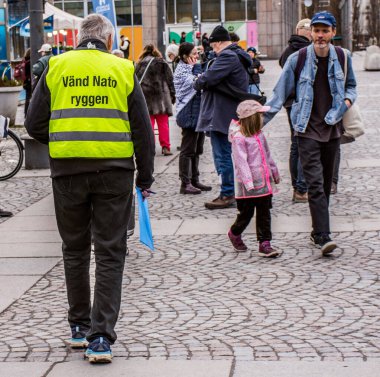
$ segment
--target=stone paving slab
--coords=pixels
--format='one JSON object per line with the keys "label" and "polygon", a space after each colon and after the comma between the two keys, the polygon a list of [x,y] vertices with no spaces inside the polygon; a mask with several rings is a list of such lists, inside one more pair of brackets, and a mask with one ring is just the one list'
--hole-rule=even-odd
{"label": "stone paving slab", "polygon": [[53,231],[57,231],[57,226],[56,219],[55,215],[35,216],[32,215],[28,216],[21,213],[18,216],[11,218],[7,221],[1,225],[0,229],[3,231],[5,230],[14,231],[27,231],[36,230]]}
{"label": "stone paving slab", "polygon": [[61,242],[52,243],[44,242],[38,242],[34,243],[25,243],[21,245],[13,243],[1,244],[0,251],[0,258],[7,258],[11,257],[15,258],[40,257],[61,257],[62,253]]}
{"label": "stone paving slab", "polygon": [[40,279],[40,276],[19,276],[0,276],[0,312],[2,312],[27,291]]}
{"label": "stone paving slab", "polygon": [[232,362],[228,361],[201,361],[149,360],[130,360],[126,361],[120,360],[114,360],[111,364],[105,365],[91,365],[82,361],[78,361],[58,364],[48,373],[47,377],[63,377],[70,376],[93,377],[103,377],[105,374],[109,376],[128,377],[229,377]]}
{"label": "stone paving slab", "polygon": [[374,377],[379,375],[380,362],[360,362],[341,363],[323,362],[237,362],[234,370],[233,377],[319,377]]}
{"label": "stone paving slab", "polygon": [[32,363],[6,362],[8,363],[0,363],[0,377],[41,377],[45,375],[51,367],[53,363],[42,363],[38,362]]}
{"label": "stone paving slab", "polygon": [[23,276],[32,275],[44,275],[56,265],[61,258],[43,257],[45,258],[22,258],[19,257],[15,258],[0,258],[0,276],[23,275]]}
{"label": "stone paving slab", "polygon": [[9,243],[13,243],[16,239],[19,244],[24,243],[44,242],[51,243],[60,242],[61,240],[58,231],[46,231],[42,230],[38,231],[26,231],[22,232],[18,231],[0,230],[0,244]]}
{"label": "stone paving slab", "polygon": [[22,178],[41,177],[50,177],[51,171],[50,173],[50,169],[37,169],[29,170],[22,168],[17,174],[17,178]]}

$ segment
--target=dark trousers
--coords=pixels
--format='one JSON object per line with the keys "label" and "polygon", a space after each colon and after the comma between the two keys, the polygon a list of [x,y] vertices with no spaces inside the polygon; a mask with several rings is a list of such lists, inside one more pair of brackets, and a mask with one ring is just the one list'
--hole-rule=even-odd
{"label": "dark trousers", "polygon": [[340,143],[340,139],[334,139],[327,142],[320,142],[309,138],[297,137],[299,152],[305,178],[308,188],[308,198],[312,221],[312,225],[314,233],[330,233],[329,210],[329,200],[334,168],[334,162]]}
{"label": "dark trousers", "polygon": [[307,191],[307,187],[303,173],[303,171],[299,156],[298,146],[294,130],[291,122],[290,113],[291,107],[286,108],[291,135],[291,143],[289,161],[289,167],[291,178],[292,185],[293,189],[303,194]]}
{"label": "dark trousers", "polygon": [[272,240],[271,225],[271,217],[270,210],[272,207],[272,195],[262,197],[256,198],[238,199],[236,200],[237,204],[237,208],[239,212],[235,221],[231,228],[231,230],[234,235],[238,235],[242,234],[249,224],[254,215],[255,209],[256,207],[256,228],[257,240],[260,242]]}
{"label": "dark trousers", "polygon": [[181,150],[179,158],[179,176],[183,184],[187,184],[191,182],[199,182],[199,156],[203,154],[203,150],[205,135],[203,132],[197,132],[193,129],[187,128],[182,128],[182,135]]}
{"label": "dark trousers", "polygon": [[339,178],[339,172],[341,157],[341,149],[340,146],[337,152],[334,165],[333,182],[333,183],[338,184]]}
{"label": "dark trousers", "polygon": [[228,135],[217,131],[211,131],[210,136],[212,148],[213,157],[216,170],[218,175],[221,176],[222,183],[221,184],[221,196],[230,196],[234,195],[234,175],[233,164],[231,154],[231,144],[228,140]]}
{"label": "dark trousers", "polygon": [[[71,326],[81,325],[90,329],[86,339],[90,341],[99,336],[104,336],[112,343],[117,339],[114,329],[120,309],[122,281],[126,251],[126,227],[132,202],[133,172],[122,169],[93,173],[82,174],[53,178],[53,189],[56,215],[59,232],[63,241],[62,248],[69,308],[68,315],[68,320]],[[95,275],[94,301],[91,309],[90,288],[90,277],[91,237],[93,238],[96,269]]]}

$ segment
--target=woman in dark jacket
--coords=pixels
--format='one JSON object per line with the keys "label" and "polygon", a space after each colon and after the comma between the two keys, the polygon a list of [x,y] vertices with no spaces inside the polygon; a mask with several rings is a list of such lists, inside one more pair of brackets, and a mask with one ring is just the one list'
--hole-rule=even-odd
{"label": "woman in dark jacket", "polygon": [[205,133],[195,131],[200,111],[201,93],[193,89],[193,83],[196,76],[202,72],[200,64],[197,63],[199,57],[198,50],[192,43],[185,42],[180,45],[178,55],[179,61],[174,76],[174,83],[176,94],[177,123],[182,129],[182,135],[181,150],[179,160],[179,176],[181,180],[180,194],[199,194],[203,191],[210,191],[211,187],[203,185],[199,181],[199,160],[200,156],[203,152],[203,146],[205,138]]}
{"label": "woman in dark jacket", "polygon": [[157,123],[159,135],[159,141],[162,148],[162,154],[166,156],[171,155],[170,148],[169,123],[169,116],[173,115],[172,106],[175,102],[175,91],[173,83],[173,74],[167,62],[162,57],[161,53],[150,43],[144,49],[138,60],[136,67],[136,75],[140,82],[148,108],[153,130],[155,123]]}

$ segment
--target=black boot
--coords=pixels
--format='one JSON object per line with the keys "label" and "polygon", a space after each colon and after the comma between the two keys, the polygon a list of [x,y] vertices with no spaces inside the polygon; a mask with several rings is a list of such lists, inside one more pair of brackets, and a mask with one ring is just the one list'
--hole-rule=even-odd
{"label": "black boot", "polygon": [[212,187],[211,186],[207,186],[203,184],[198,181],[192,181],[192,185],[197,188],[201,190],[202,191],[211,191],[212,189]]}
{"label": "black boot", "polygon": [[182,183],[181,186],[180,190],[180,194],[193,194],[191,195],[201,194],[201,190],[193,186],[191,183],[187,183],[187,184]]}

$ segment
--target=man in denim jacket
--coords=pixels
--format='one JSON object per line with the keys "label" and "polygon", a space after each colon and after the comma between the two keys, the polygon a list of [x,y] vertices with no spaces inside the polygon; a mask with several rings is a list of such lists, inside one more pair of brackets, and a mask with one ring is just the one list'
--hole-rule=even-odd
{"label": "man in denim jacket", "polygon": [[330,42],[336,33],[336,21],[333,15],[328,12],[319,12],[314,15],[311,21],[311,35],[313,43],[307,49],[305,63],[297,79],[295,74],[299,52],[295,52],[288,58],[280,78],[274,89],[273,95],[266,105],[270,106],[271,110],[264,115],[264,123],[269,122],[281,108],[294,89],[297,97],[291,108],[291,118],[298,144],[300,158],[308,188],[308,198],[312,221],[311,241],[321,249],[323,256],[330,254],[338,246],[330,239],[329,206],[329,198],[333,173],[335,156],[339,148],[340,138],[343,130],[342,119],[344,114],[356,99],[356,82],[352,66],[351,57],[347,55],[347,67],[346,78],[338,59],[337,52]]}

